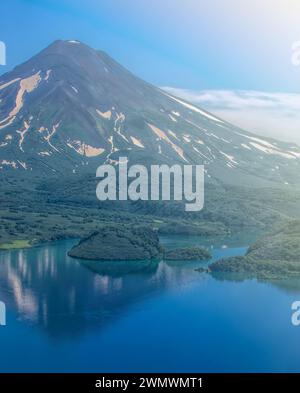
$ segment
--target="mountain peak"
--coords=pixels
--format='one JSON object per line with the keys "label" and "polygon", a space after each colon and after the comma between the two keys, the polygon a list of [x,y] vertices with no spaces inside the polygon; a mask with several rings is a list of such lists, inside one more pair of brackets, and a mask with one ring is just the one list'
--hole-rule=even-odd
{"label": "mountain peak", "polygon": [[25,62],[13,69],[12,71],[5,74],[0,77],[0,81],[4,82],[11,78],[15,78],[27,76],[34,70],[38,70],[44,73],[49,69],[56,69],[59,67],[64,67],[69,70],[71,74],[74,73],[81,74],[85,72],[89,74],[94,72],[96,76],[99,71],[104,68],[108,69],[108,66],[103,63],[109,63],[110,66],[119,64],[109,57],[109,55],[102,51],[98,51],[83,43],[77,40],[56,40],[41,51]]}
{"label": "mountain peak", "polygon": [[84,50],[95,51],[94,49],[82,42],[78,40],[63,40],[59,39],[54,41],[43,50],[39,53],[49,52],[51,53],[56,52],[60,53],[63,51],[68,50],[66,51],[73,50]]}

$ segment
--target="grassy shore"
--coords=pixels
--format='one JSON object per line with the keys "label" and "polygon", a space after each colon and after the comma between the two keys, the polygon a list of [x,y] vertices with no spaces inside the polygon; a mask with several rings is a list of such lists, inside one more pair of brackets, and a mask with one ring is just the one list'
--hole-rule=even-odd
{"label": "grassy shore", "polygon": [[15,240],[9,243],[6,243],[0,244],[0,250],[8,250],[26,248],[30,248],[31,246],[30,242],[27,240]]}

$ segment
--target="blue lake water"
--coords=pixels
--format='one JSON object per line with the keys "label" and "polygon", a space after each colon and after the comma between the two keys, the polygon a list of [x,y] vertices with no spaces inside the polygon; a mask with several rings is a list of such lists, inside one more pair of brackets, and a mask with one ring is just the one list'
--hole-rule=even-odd
{"label": "blue lake water", "polygon": [[[0,326],[0,371],[17,372],[64,372],[163,372],[300,371],[300,328],[291,325],[291,303],[300,299],[300,283],[292,281],[277,283],[265,283],[254,280],[235,280],[231,277],[220,276],[215,278],[195,271],[196,267],[206,265],[199,262],[156,262],[103,262],[96,273],[77,260],[67,257],[66,253],[75,241],[62,241],[37,248],[0,252],[0,300],[5,302],[7,309],[7,326]],[[241,255],[246,251],[247,241],[204,240],[197,238],[176,236],[161,239],[167,248],[196,244],[209,246],[212,250],[214,259],[235,255]]]}

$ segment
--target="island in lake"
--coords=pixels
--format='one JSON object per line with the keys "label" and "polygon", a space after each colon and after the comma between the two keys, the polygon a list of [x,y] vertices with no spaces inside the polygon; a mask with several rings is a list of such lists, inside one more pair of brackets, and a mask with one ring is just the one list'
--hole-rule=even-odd
{"label": "island in lake", "polygon": [[211,255],[209,251],[201,247],[180,248],[165,251],[160,243],[157,229],[147,226],[119,225],[108,225],[100,228],[88,236],[84,238],[68,252],[69,256],[80,259],[100,261],[124,261],[151,260],[159,258],[169,260],[197,260],[201,261],[211,259]]}
{"label": "island in lake", "polygon": [[108,225],[100,228],[87,237],[83,239],[68,252],[69,256],[81,259],[94,260],[145,260],[159,258],[162,254],[162,248],[160,244],[157,231],[150,227],[144,226],[120,225],[116,226],[112,225]]}

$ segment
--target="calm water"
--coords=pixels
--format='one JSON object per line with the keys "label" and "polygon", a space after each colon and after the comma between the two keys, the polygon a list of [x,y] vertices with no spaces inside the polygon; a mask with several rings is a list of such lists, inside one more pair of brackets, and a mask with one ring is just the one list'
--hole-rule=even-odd
{"label": "calm water", "polygon": [[[75,241],[65,241],[33,249],[5,252],[0,252],[0,299],[7,305],[7,327],[0,326],[0,371],[89,371],[93,372],[126,371],[195,371],[300,371],[300,329],[291,324],[291,303],[295,300],[300,300],[300,284],[296,282],[272,283],[260,283],[254,280],[239,281],[229,277],[214,277],[194,271],[195,267],[206,265],[195,262],[179,263],[119,262],[98,264],[93,269],[65,255]],[[213,245],[212,251],[215,259],[225,256],[242,255],[248,242],[242,239],[226,241],[227,249],[223,240],[202,241],[197,238],[172,237],[163,239],[164,244],[169,247],[197,244]]]}

